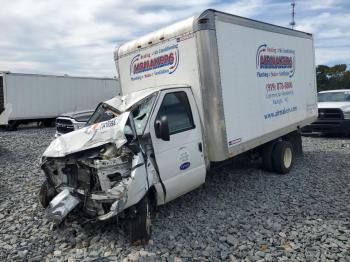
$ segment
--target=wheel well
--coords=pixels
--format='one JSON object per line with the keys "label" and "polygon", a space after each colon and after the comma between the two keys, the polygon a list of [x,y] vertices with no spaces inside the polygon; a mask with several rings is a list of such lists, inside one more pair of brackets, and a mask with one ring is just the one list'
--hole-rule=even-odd
{"label": "wheel well", "polygon": [[286,141],[290,142],[292,144],[294,152],[297,157],[302,155],[303,154],[302,145],[302,141],[300,132],[296,131],[294,131],[282,137],[283,140]]}
{"label": "wheel well", "polygon": [[259,152],[261,155],[263,151],[265,146],[269,144],[275,144],[279,141],[287,141],[291,143],[292,144],[295,155],[298,156],[302,155],[302,143],[301,136],[300,132],[296,131],[294,131],[292,132],[287,134],[283,136],[279,137],[264,144],[259,147]]}

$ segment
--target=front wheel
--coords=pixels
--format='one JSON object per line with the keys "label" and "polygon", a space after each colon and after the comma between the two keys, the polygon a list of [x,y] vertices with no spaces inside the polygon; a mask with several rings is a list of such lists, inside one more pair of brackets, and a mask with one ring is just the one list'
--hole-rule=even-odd
{"label": "front wheel", "polygon": [[289,173],[294,161],[294,152],[293,147],[291,143],[287,141],[278,141],[273,150],[273,166],[275,171],[280,174],[285,174]]}
{"label": "front wheel", "polygon": [[129,224],[130,232],[130,237],[131,243],[136,245],[139,244],[145,244],[150,238],[152,229],[151,226],[151,219],[153,211],[153,206],[151,200],[148,195],[144,196],[132,211],[130,218]]}
{"label": "front wheel", "polygon": [[46,179],[41,186],[39,193],[39,200],[41,204],[44,208],[47,208],[49,205],[51,200],[55,197],[56,193],[55,189],[49,185],[48,181]]}

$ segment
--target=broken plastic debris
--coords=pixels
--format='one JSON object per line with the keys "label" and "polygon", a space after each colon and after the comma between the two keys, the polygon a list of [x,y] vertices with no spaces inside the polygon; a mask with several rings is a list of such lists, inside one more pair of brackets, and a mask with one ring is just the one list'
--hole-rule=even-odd
{"label": "broken plastic debris", "polygon": [[50,203],[48,209],[47,207],[46,211],[48,218],[58,223],[62,222],[63,220],[68,214],[71,211],[79,204],[80,200],[77,198],[71,195],[68,189],[65,189],[59,193]]}

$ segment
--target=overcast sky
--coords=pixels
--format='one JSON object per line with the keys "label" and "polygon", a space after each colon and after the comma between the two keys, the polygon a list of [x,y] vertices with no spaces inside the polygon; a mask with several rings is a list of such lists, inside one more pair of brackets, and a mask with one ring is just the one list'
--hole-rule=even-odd
{"label": "overcast sky", "polygon": [[[113,53],[117,45],[136,38],[145,34],[209,8],[213,8],[222,11],[283,26],[289,27],[291,8],[289,0],[241,0],[235,1],[215,0],[181,0],[173,1],[151,0],[42,0],[0,0],[1,15],[0,20],[0,71],[6,71],[32,73],[107,76],[111,77],[115,75],[115,68],[113,58]],[[333,65],[337,63],[344,63],[350,65],[350,0],[296,0],[296,29],[313,33],[315,37],[316,53],[316,64],[322,64]]]}

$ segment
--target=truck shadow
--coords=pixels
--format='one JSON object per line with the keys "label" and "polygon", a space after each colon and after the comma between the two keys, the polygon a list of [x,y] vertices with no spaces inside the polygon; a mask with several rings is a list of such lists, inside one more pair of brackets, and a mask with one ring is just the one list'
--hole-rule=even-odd
{"label": "truck shadow", "polygon": [[55,129],[55,127],[51,126],[50,127],[44,126],[39,126],[35,123],[30,123],[26,124],[22,124],[18,126],[15,130],[8,130],[5,126],[1,126],[0,129],[0,133],[3,132],[14,133],[15,135],[17,131],[27,130],[44,129]]}
{"label": "truck shadow", "polygon": [[349,134],[336,133],[332,134],[322,133],[305,133],[301,135],[305,137],[318,138],[324,138],[333,139],[331,138],[338,139],[348,139],[350,138]]}

